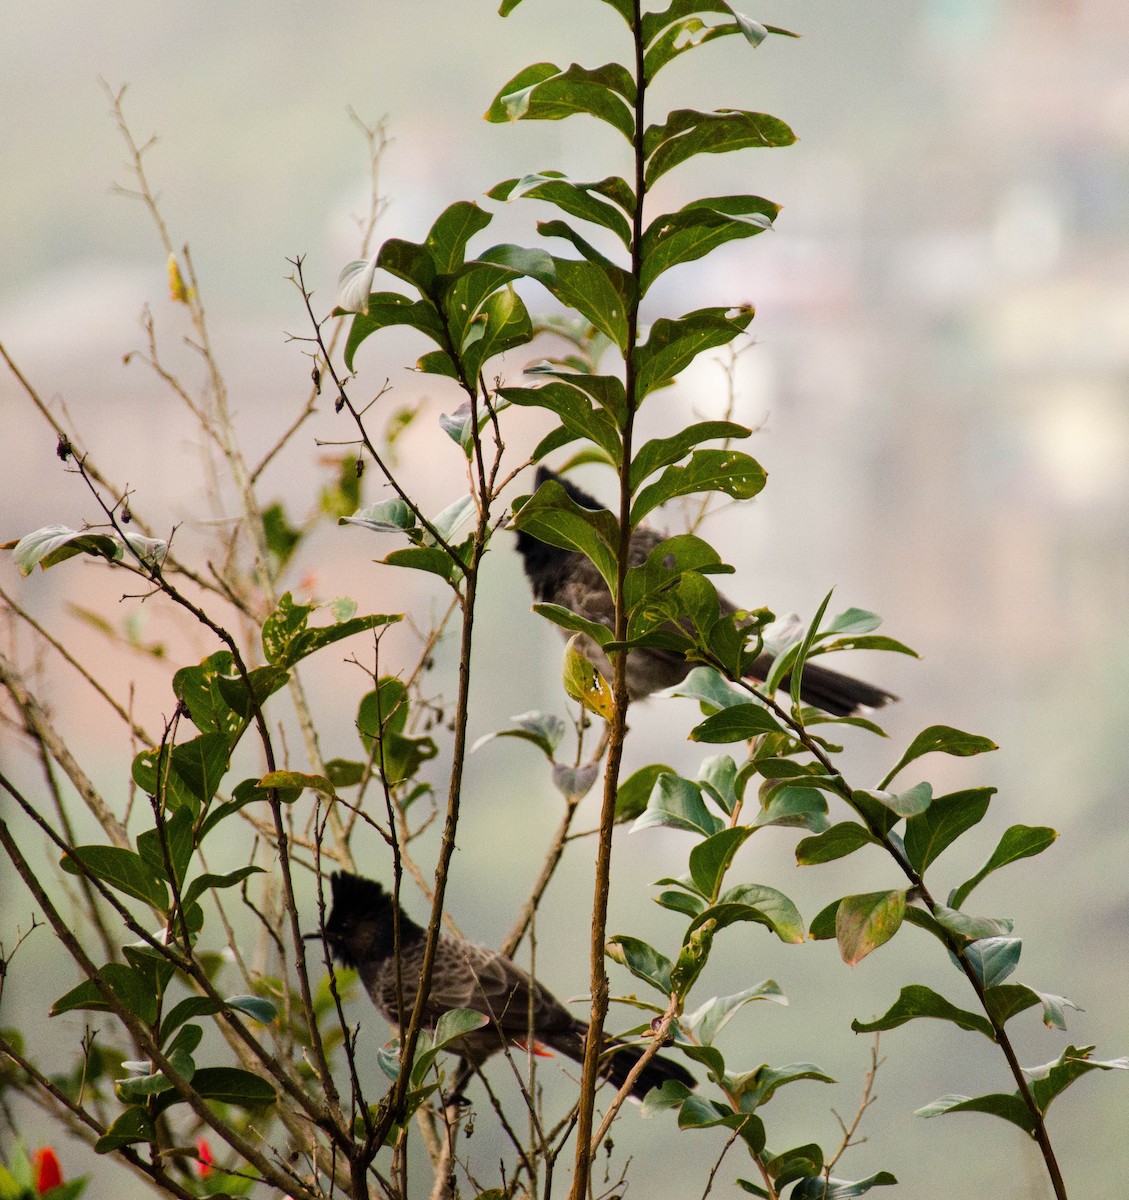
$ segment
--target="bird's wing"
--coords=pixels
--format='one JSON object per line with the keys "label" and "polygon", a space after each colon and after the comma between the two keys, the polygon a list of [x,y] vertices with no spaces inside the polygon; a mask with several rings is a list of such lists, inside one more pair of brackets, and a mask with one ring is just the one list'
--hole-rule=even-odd
{"label": "bird's wing", "polygon": [[428,1007],[436,1016],[452,1008],[467,1008],[488,1014],[508,1038],[524,1036],[529,1030],[532,1016],[532,1029],[539,1034],[571,1026],[574,1019],[562,1005],[512,960],[496,951],[464,941],[445,937],[440,941]]}

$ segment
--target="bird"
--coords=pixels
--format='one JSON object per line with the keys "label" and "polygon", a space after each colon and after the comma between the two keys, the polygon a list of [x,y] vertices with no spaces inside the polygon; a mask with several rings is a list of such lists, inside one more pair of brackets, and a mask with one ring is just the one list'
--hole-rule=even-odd
{"label": "bird", "polygon": [[[594,563],[583,553],[550,545],[518,527],[516,545],[536,600],[561,606],[589,620],[614,628],[615,609],[611,592]],[[801,700],[835,717],[851,716],[861,708],[876,709],[897,698],[891,692],[810,662],[804,666],[801,682]],[[626,677],[629,699],[638,700],[682,682],[696,664],[680,651],[656,647],[638,647],[628,652]],[[540,465],[535,476],[536,488],[548,481],[558,482],[573,501],[583,508],[601,512],[603,505],[571,481]],[[629,566],[639,566],[664,539],[664,535],[649,527],[639,527],[630,538]],[[582,633],[578,647],[589,662],[609,681],[614,670],[608,657],[594,640]],[[748,677],[763,683],[770,672],[774,656],[766,651],[756,657]],[[719,593],[720,615],[727,616],[738,611],[737,606]],[[780,685],[788,687],[787,676]]]}
{"label": "bird", "polygon": [[[439,933],[431,980],[423,1010],[423,1025],[432,1030],[445,1011],[469,1008],[490,1018],[482,1028],[463,1035],[449,1047],[472,1070],[508,1045],[542,1044],[582,1063],[588,1025],[572,1015],[550,992],[504,954],[443,932]],[[331,875],[331,910],[324,926],[324,939],[335,961],[355,969],[374,1004],[392,1025],[399,1028],[394,925],[398,904],[379,882],[344,871]],[[418,994],[427,932],[399,907],[399,964],[404,1020],[409,1016]],[[653,1088],[673,1079],[691,1089],[696,1082],[691,1073],[667,1056],[654,1055],[633,1085],[631,1094],[640,1101]],[[608,1037],[601,1069],[602,1075],[619,1089],[645,1048]]]}

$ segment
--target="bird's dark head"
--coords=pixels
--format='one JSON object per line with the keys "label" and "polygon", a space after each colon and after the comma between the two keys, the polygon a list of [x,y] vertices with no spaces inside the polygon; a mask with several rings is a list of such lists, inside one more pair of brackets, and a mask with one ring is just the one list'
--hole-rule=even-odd
{"label": "bird's dark head", "polygon": [[[332,907],[325,925],[325,939],[334,958],[344,966],[357,968],[366,962],[379,962],[394,953],[394,900],[379,883],[347,872],[337,872],[331,878]],[[400,917],[401,944],[420,932],[419,927],[401,912]]]}
{"label": "bird's dark head", "polygon": [[[562,576],[567,576],[570,563],[576,556],[576,552],[545,543],[526,530],[517,529],[516,545],[537,600],[554,600]],[[544,466],[538,466],[535,476],[535,488],[539,489],[545,483],[551,481],[559,484],[573,501],[582,507],[596,511],[603,507],[597,500],[570,481]]]}

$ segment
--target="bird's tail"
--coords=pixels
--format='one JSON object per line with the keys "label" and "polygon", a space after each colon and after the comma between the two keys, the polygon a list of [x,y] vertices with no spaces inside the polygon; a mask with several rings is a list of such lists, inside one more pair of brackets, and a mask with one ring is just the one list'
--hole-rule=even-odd
{"label": "bird's tail", "polygon": [[[653,1089],[672,1079],[692,1089],[697,1082],[687,1069],[670,1057],[656,1055],[648,1063],[633,1085],[631,1094],[640,1101]],[[643,1054],[645,1046],[625,1043],[609,1038],[601,1062],[600,1075],[618,1089],[625,1083],[630,1072]],[[586,1027],[579,1023],[566,1038],[553,1038],[549,1044],[578,1062],[583,1061]]]}
{"label": "bird's tail", "polygon": [[[653,1089],[662,1085],[669,1080],[675,1080],[692,1089],[696,1086],[696,1080],[682,1065],[671,1058],[661,1055],[655,1055],[646,1066],[633,1085],[631,1094],[640,1101]],[[603,1067],[604,1077],[618,1089],[622,1086],[630,1072],[644,1052],[645,1047],[630,1044],[612,1043],[617,1048],[605,1058]]]}
{"label": "bird's tail", "polygon": [[[878,709],[897,697],[881,688],[818,665],[806,663],[801,680],[801,699],[806,704],[814,706],[833,716],[850,716],[860,708]],[[788,687],[787,680],[781,686]]]}

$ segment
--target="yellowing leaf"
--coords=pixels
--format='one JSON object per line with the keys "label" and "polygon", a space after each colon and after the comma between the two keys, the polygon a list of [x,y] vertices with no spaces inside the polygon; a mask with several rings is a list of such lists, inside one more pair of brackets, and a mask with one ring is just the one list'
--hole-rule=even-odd
{"label": "yellowing leaf", "polygon": [[605,720],[610,721],[615,706],[611,690],[605,678],[585,656],[579,647],[581,638],[577,635],[570,639],[566,647],[562,671],[562,682],[568,695]]}
{"label": "yellowing leaf", "polygon": [[173,301],[187,304],[194,296],[194,291],[186,285],[181,273],[175,254],[170,253],[167,266],[169,279],[170,299]]}

